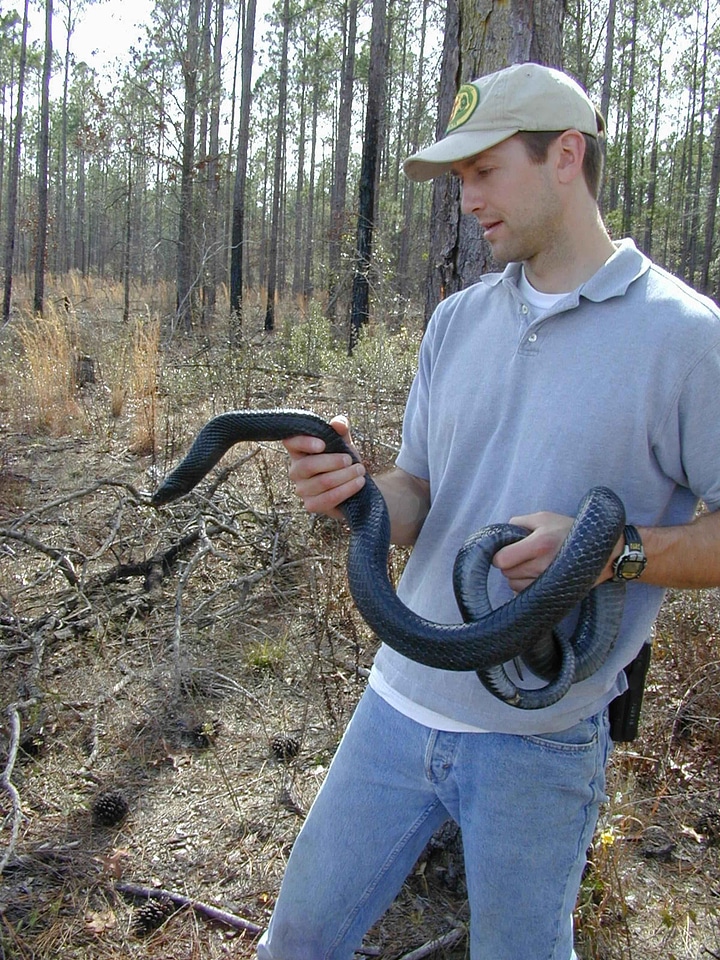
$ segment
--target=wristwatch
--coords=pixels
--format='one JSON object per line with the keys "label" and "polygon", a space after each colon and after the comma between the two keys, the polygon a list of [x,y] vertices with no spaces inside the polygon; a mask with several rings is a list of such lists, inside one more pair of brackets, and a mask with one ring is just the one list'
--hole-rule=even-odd
{"label": "wristwatch", "polygon": [[626,525],[624,529],[625,545],[621,553],[613,563],[613,581],[619,582],[637,579],[643,572],[647,564],[647,560],[638,530],[633,525]]}

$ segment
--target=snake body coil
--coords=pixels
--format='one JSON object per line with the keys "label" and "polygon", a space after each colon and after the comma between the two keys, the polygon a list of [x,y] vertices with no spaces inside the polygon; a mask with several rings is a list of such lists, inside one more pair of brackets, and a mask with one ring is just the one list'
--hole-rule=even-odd
{"label": "snake body coil", "polygon": [[[453,582],[464,623],[440,624],[423,619],[404,605],[394,592],[387,570],[390,524],[383,496],[369,476],[363,488],[340,506],[350,528],[348,574],[349,588],[360,613],[379,638],[401,654],[431,667],[455,671],[477,671],[482,681],[497,696],[517,707],[534,709],[546,706],[563,696],[572,682],[589,675],[601,665],[615,640],[622,611],[622,585],[604,584],[589,594],[621,534],[625,517],[622,503],[612,491],[602,487],[593,488],[583,499],[571,531],[552,564],[532,585],[496,610],[490,606],[485,583],[493,555],[502,545],[525,536],[527,531],[502,525],[488,527],[469,538],[458,555]],[[222,414],[209,421],[198,435],[186,456],[157,489],[151,501],[156,507],[188,493],[236,442],[280,440],[298,435],[310,435],[324,440],[327,452],[355,455],[327,422],[312,413],[299,410],[249,410]],[[501,665],[519,656],[543,677],[554,677],[547,686],[535,691],[516,688]],[[584,600],[580,621],[572,638],[553,633],[553,628]]]}

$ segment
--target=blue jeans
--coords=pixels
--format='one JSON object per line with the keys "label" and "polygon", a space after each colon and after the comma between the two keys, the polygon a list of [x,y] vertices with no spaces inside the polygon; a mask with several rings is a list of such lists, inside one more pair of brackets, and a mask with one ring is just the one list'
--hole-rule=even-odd
{"label": "blue jeans", "polygon": [[370,689],[359,704],[292,851],[270,926],[258,947],[258,960],[350,960],[367,932],[391,904],[433,833],[450,817],[461,826],[471,918],[470,953],[472,960],[572,960],[572,914],[605,787],[605,766],[611,746],[605,713],[560,732],[539,737],[484,733],[448,733],[429,729],[401,715]]}

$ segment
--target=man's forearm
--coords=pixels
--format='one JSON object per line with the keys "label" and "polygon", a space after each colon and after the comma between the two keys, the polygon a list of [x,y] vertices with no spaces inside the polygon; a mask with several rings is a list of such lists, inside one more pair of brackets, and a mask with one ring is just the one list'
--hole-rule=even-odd
{"label": "man's forearm", "polygon": [[399,468],[374,478],[386,502],[391,522],[391,542],[398,545],[413,545],[417,537],[430,507],[430,489],[428,481],[416,477]]}
{"label": "man's forearm", "polygon": [[707,588],[720,586],[720,511],[698,517],[691,524],[665,527],[639,528],[648,562],[641,578],[643,582],[670,588]]}

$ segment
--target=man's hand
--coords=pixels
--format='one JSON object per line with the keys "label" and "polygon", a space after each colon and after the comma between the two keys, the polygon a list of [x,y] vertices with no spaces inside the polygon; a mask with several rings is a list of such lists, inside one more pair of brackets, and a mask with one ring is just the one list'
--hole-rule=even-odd
{"label": "man's hand", "polygon": [[[283,441],[290,455],[291,463],[289,475],[308,512],[325,514],[336,519],[344,519],[338,505],[362,489],[366,481],[366,471],[362,463],[354,463],[347,454],[327,454],[322,440],[307,436],[297,436]],[[398,466],[374,479],[386,503],[391,523],[391,543],[409,545],[414,543],[430,507],[430,489],[428,481],[409,474]],[[330,424],[354,452],[359,456],[353,444],[347,419],[341,416],[331,419]]]}
{"label": "man's hand", "polygon": [[[353,463],[350,455],[325,453],[325,444],[321,439],[308,436],[296,436],[283,441],[291,459],[289,475],[308,512],[324,514],[337,519],[342,519],[342,512],[337,509],[338,505],[360,490],[365,482],[365,467],[360,463]],[[332,427],[354,451],[348,420],[339,415],[329,422]]]}
{"label": "man's hand", "polygon": [[[529,586],[553,561],[574,523],[574,518],[545,511],[528,515],[512,517],[509,522],[514,525],[523,527],[531,531],[526,538],[499,550],[492,562],[505,576],[514,592],[518,592]],[[613,561],[621,554],[625,540],[621,537],[618,541],[607,563],[596,581],[597,585],[611,578]]]}
{"label": "man's hand", "polygon": [[549,512],[540,512],[529,515],[512,517],[509,522],[530,530],[530,534],[524,539],[499,550],[492,562],[504,575],[513,591],[520,592],[531,584],[550,564],[557,554],[573,523],[573,518]]}

